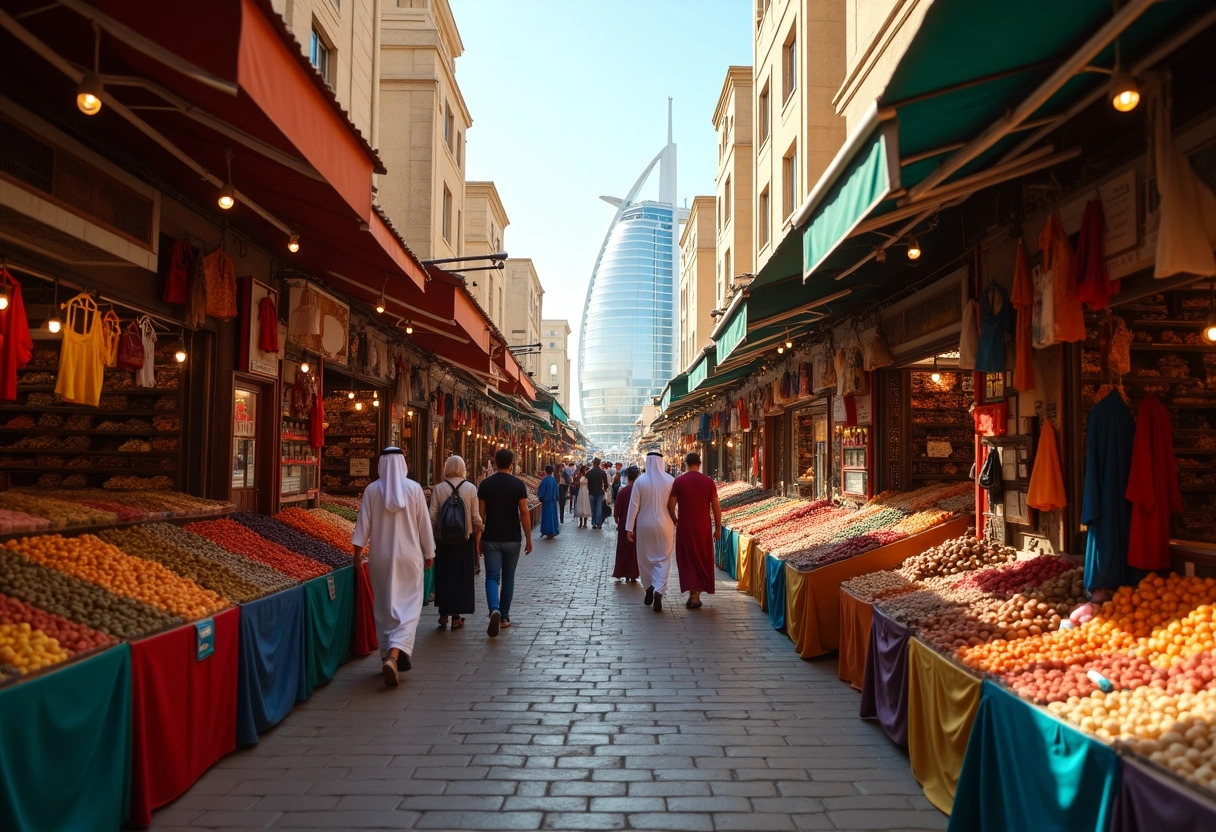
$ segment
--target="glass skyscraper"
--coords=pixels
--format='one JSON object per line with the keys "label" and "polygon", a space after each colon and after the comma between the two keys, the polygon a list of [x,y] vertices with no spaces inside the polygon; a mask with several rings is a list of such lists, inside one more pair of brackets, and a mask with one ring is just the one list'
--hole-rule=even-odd
{"label": "glass skyscraper", "polygon": [[[676,306],[679,223],[688,213],[675,207],[676,175],[676,148],[671,139],[670,101],[667,146],[651,161],[624,199],[603,198],[618,209],[609,227],[592,274],[583,312],[579,349],[579,386],[583,431],[600,450],[611,456],[618,455],[627,443],[642,410],[675,373],[677,340]],[[638,201],[638,195],[657,165],[659,169],[659,200]]]}

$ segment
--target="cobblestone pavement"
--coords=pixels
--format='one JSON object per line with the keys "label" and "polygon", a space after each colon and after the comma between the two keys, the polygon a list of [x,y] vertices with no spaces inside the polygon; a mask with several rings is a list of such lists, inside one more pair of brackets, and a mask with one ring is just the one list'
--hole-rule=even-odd
{"label": "cobblestone pavement", "polygon": [[229,755],[185,795],[155,815],[153,829],[254,828],[512,830],[516,829],[841,830],[945,829],[946,819],[924,799],[904,756],[874,725],[857,719],[859,695],[837,679],[835,659],[803,662],[753,601],[719,571],[718,590],[698,612],[685,610],[673,576],[669,603],[661,615],[641,605],[642,588],[610,580],[615,528],[579,530],[568,520],[556,542],[537,540],[535,553],[521,560],[511,628],[488,640],[482,589],[478,589],[479,612],[461,632],[437,631],[434,607],[424,608],[412,670],[395,691],[383,686],[375,657],[352,661],[254,748]]}

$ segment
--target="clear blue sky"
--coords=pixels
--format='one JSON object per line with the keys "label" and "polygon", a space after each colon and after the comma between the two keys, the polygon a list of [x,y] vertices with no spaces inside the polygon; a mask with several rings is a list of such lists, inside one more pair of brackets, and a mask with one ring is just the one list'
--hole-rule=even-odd
{"label": "clear blue sky", "polygon": [[505,247],[512,256],[532,257],[545,290],[543,316],[569,319],[573,331],[569,344],[573,367],[571,409],[578,414],[577,359],[578,328],[591,270],[614,209],[599,199],[602,194],[622,196],[665,142],[667,97],[674,98],[674,137],[679,149],[679,201],[714,192],[718,143],[710,121],[729,65],[752,65],[752,0],[450,0],[466,52],[456,62],[456,76],[474,122],[467,141],[467,179],[495,181],[511,222],[505,233]]}

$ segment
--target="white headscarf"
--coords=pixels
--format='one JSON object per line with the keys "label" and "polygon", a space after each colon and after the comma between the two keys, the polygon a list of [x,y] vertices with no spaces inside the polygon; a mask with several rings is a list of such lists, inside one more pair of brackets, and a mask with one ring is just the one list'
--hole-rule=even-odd
{"label": "white headscarf", "polygon": [[403,451],[394,445],[383,449],[378,464],[378,471],[386,511],[399,512],[405,509],[406,502],[406,483],[408,479],[408,467]]}

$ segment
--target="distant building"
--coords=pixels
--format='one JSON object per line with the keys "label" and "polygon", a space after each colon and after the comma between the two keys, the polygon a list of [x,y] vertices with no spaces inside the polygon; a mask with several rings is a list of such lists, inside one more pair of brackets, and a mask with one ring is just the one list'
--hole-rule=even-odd
{"label": "distant building", "polygon": [[[470,257],[482,256],[486,257],[504,250],[506,228],[510,222],[494,182],[471,181],[465,185],[465,212],[463,256]],[[502,271],[495,270],[469,271],[465,278],[470,292],[500,331],[505,331],[505,278]],[[488,261],[467,264],[478,266],[491,265]]]}
{"label": "distant building", "polygon": [[[676,294],[679,259],[678,224],[688,213],[676,207],[676,146],[672,140],[669,104],[668,144],[652,159],[623,199],[603,198],[618,209],[610,224],[594,266],[584,308],[579,349],[580,400],[584,434],[603,451],[618,454],[625,449],[639,411],[661,390],[674,373],[677,354],[677,329]],[[659,200],[638,201],[639,194],[657,165],[659,169]]]}
{"label": "distant building", "polygon": [[711,313],[718,305],[715,286],[716,235],[715,224],[715,198],[707,196],[697,196],[693,201],[688,220],[680,237],[679,318],[679,354],[676,371],[686,370],[709,340],[715,321]]}
{"label": "distant building", "polygon": [[[717,211],[717,239],[716,250],[717,272],[715,302],[717,308],[724,309],[735,287],[734,280],[737,275],[752,274],[754,265],[752,196],[754,170],[753,147],[752,91],[753,87],[752,68],[748,66],[731,66],[728,70],[713,118],[713,124],[718,134]],[[766,193],[758,195],[761,203],[769,198]],[[764,233],[771,233],[771,229],[766,227]]]}
{"label": "distant building", "polygon": [[534,380],[538,387],[545,387],[568,414],[570,410],[570,392],[571,364],[568,351],[568,341],[571,329],[566,319],[541,319],[541,346],[538,375]]}
{"label": "distant building", "polygon": [[[503,332],[511,346],[534,345],[541,342],[541,310],[544,291],[532,260],[528,258],[511,258],[506,261],[503,277],[505,284],[505,308]],[[539,348],[534,348],[529,352],[517,355],[520,365],[539,383]]]}

